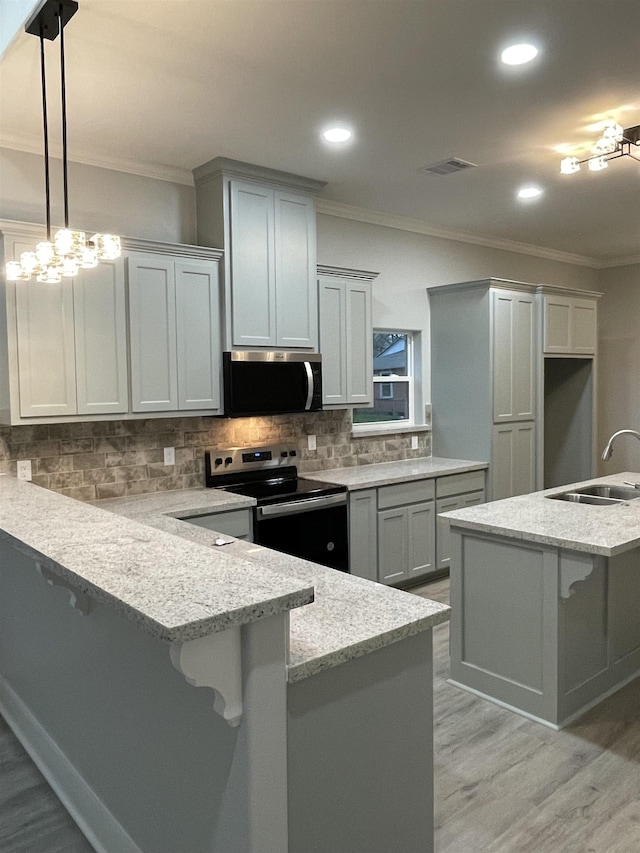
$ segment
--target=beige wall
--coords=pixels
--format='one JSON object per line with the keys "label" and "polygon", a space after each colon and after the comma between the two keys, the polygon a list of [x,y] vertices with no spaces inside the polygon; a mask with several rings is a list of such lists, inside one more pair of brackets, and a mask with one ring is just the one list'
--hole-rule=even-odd
{"label": "beige wall", "polygon": [[[604,293],[599,303],[599,373],[598,430],[598,449],[602,450],[609,436],[619,429],[629,428],[640,431],[640,264],[604,269],[599,272],[598,287]],[[600,474],[604,474],[622,471],[640,472],[640,443],[632,437],[622,437],[615,443],[613,457],[608,463],[600,462]]]}

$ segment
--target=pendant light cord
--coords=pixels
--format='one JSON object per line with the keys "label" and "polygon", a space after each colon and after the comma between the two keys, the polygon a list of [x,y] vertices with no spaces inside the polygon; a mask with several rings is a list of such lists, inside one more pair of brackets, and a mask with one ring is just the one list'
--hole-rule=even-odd
{"label": "pendant light cord", "polygon": [[48,127],[47,108],[46,85],[45,60],[44,45],[44,38],[41,32],[40,37],[41,84],[42,90],[42,100],[43,122],[44,144],[45,187],[46,217],[47,241],[51,241],[50,195],[49,151],[48,138]]}
{"label": "pendant light cord", "polygon": [[64,211],[64,220],[65,228],[69,228],[68,193],[68,174],[67,149],[66,97],[65,58],[64,37],[63,4],[59,3],[59,10],[60,38],[60,63],[61,85],[62,125],[62,144],[63,166],[63,189]]}

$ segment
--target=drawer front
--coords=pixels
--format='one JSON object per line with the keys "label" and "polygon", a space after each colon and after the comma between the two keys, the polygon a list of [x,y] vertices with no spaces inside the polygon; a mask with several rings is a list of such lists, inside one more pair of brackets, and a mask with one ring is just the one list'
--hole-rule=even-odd
{"label": "drawer front", "polygon": [[436,494],[437,498],[483,490],[485,486],[485,471],[474,471],[446,476],[437,478],[436,485]]}
{"label": "drawer front", "polygon": [[224,535],[228,535],[240,539],[252,540],[252,523],[251,510],[243,509],[219,513],[209,514],[194,517],[184,520],[190,523]]}
{"label": "drawer front", "polygon": [[426,480],[419,480],[379,487],[378,492],[378,508],[383,509],[387,508],[432,500],[435,496],[435,486],[433,478]]}

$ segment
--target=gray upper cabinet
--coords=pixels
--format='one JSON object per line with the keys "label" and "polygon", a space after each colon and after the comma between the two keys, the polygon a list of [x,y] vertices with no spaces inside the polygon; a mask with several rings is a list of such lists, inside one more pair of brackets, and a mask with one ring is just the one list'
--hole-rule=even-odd
{"label": "gray upper cabinet", "polygon": [[[10,378],[11,396],[9,421],[15,423],[23,419],[118,413],[127,412],[128,397],[125,304],[123,264],[121,260],[102,264],[94,270],[83,270],[75,279],[63,279],[59,284],[45,284],[34,280],[8,284],[12,291],[6,290],[8,362],[16,367]],[[33,247],[23,237],[7,235],[6,246],[13,256]]]}
{"label": "gray upper cabinet", "polygon": [[549,288],[541,287],[543,302],[543,325],[544,329],[543,340],[544,352],[548,354],[591,355],[596,353],[597,333],[596,313],[597,309],[597,294],[592,298],[585,298],[586,294],[582,293],[579,296],[555,292],[549,293]]}
{"label": "gray upper cabinet", "polygon": [[[124,257],[81,272],[75,279],[64,279],[58,284],[45,284],[35,281],[7,282],[0,278],[0,423],[17,424],[135,418],[146,414],[190,411],[204,414],[220,412],[220,368],[221,346],[218,269],[221,251],[128,239],[123,240]],[[22,251],[31,250],[44,235],[39,227],[3,223],[1,241],[5,258],[18,257]]]}
{"label": "gray upper cabinet", "polygon": [[181,261],[162,256],[132,255],[127,259],[130,332],[132,412],[151,412],[195,410],[218,410],[220,406],[220,346],[217,266],[205,261]]}
{"label": "gray upper cabinet", "polygon": [[206,246],[219,246],[225,249],[224,323],[226,348],[281,348],[318,350],[315,207],[314,194],[324,186],[322,182],[222,158],[217,158],[193,170],[196,190],[199,243]]}
{"label": "gray upper cabinet", "polygon": [[251,183],[232,180],[230,184],[231,202],[231,263],[232,289],[231,293],[233,346],[240,347],[315,348],[317,339],[317,318],[314,281],[315,271],[315,209],[313,199],[303,195]]}
{"label": "gray upper cabinet", "polygon": [[323,360],[323,406],[371,405],[373,398],[372,311],[372,282],[377,273],[324,267],[319,267],[319,314],[320,348]]}

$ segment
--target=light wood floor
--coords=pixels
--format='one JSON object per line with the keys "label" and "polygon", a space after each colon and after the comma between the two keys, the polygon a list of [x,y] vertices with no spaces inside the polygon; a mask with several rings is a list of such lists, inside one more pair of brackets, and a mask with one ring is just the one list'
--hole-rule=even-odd
{"label": "light wood floor", "polygon": [[[558,733],[448,685],[448,626],[442,625],[434,629],[436,849],[437,853],[638,853],[640,849],[640,678],[581,718],[579,722]],[[0,853],[91,853],[91,848],[0,717]],[[448,579],[412,590],[427,597],[448,603]],[[388,851],[392,853],[421,853],[417,851]]]}

